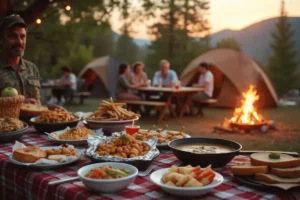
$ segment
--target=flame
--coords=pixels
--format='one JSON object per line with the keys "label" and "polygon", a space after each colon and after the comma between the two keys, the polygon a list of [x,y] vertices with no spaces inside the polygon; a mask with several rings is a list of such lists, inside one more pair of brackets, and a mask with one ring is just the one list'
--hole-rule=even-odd
{"label": "flame", "polygon": [[241,107],[235,109],[233,116],[230,120],[231,122],[235,123],[248,124],[252,124],[261,123],[263,120],[262,116],[258,114],[254,105],[254,104],[259,98],[258,94],[257,96],[257,91],[253,85],[250,85],[249,89],[245,92],[242,93],[243,98],[241,101]]}

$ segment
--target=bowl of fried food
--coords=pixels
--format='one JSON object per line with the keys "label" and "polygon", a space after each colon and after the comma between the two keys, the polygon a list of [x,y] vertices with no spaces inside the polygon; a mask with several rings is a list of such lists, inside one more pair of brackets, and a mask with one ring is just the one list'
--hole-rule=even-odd
{"label": "bowl of fried food", "polygon": [[41,116],[31,118],[30,121],[32,123],[35,128],[37,132],[41,133],[48,132],[48,133],[64,129],[68,127],[76,127],[78,123],[80,120],[80,118],[71,114],[65,110],[57,108],[53,109],[55,110],[49,110],[42,113]]}
{"label": "bowl of fried food", "polygon": [[15,140],[20,138],[28,129],[28,124],[19,120],[20,119],[14,118],[6,117],[4,118],[0,118],[0,141],[1,143],[6,142],[15,141]]}
{"label": "bowl of fried food", "polygon": [[134,166],[141,170],[146,168],[150,165],[154,158],[155,158],[159,155],[159,151],[156,147],[157,138],[152,140],[153,141],[145,142],[138,141],[130,135],[122,133],[123,134],[119,134],[115,133],[110,137],[105,136],[99,137],[92,137],[88,138],[89,149],[87,151],[86,155],[94,162],[121,162],[133,165]]}
{"label": "bowl of fried food", "polygon": [[107,162],[103,163],[99,163],[88,165],[83,167],[78,170],[78,175],[81,180],[86,187],[90,190],[97,192],[106,193],[112,193],[119,192],[127,188],[135,179],[138,173],[138,169],[131,165],[123,163],[111,162]]}
{"label": "bowl of fried food", "polygon": [[210,166],[203,168],[199,166],[193,167],[189,165],[182,167],[173,166],[170,168],[161,169],[154,172],[150,175],[150,178],[153,183],[161,187],[165,191],[170,194],[178,196],[191,197],[200,196],[209,193],[214,188],[222,184],[224,178],[218,173],[212,170]]}
{"label": "bowl of fried food", "polygon": [[139,119],[140,115],[128,110],[124,108],[123,107],[127,104],[123,103],[116,103],[111,99],[110,98],[110,102],[103,100],[100,104],[98,110],[85,118],[84,122],[88,128],[94,129],[98,129],[102,128],[104,134],[109,135],[114,132],[120,132],[125,130],[125,126],[132,125],[134,121],[136,121]]}

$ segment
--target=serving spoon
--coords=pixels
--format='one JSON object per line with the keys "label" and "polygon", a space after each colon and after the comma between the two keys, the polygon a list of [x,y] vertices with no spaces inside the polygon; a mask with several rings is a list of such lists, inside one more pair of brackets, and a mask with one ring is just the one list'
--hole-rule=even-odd
{"label": "serving spoon", "polygon": [[75,177],[68,178],[52,181],[51,181],[47,184],[50,186],[51,186],[59,184],[73,181],[78,180],[79,180],[79,177],[77,176]]}

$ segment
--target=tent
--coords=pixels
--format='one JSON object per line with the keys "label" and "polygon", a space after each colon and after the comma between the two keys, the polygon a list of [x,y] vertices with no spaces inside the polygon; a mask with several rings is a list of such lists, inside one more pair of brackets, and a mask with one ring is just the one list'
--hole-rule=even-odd
{"label": "tent", "polygon": [[198,67],[199,63],[204,62],[211,64],[210,69],[214,76],[214,98],[218,99],[216,106],[223,107],[235,107],[240,105],[241,96],[242,92],[248,89],[250,84],[254,85],[258,91],[259,99],[257,103],[257,107],[274,107],[278,105],[278,98],[275,90],[269,78],[261,66],[250,57],[243,53],[235,50],[224,48],[218,48],[209,51],[197,57],[188,64],[182,73],[180,77],[182,85],[189,86],[197,82],[199,76]]}
{"label": "tent", "polygon": [[116,97],[115,93],[116,83],[118,75],[118,70],[119,66],[122,62],[122,61],[118,59],[111,56],[103,56],[105,57],[101,57],[97,58],[86,65],[80,72],[78,76],[80,78],[81,78],[85,79],[86,83],[86,84],[92,86],[89,88],[92,97],[110,97],[110,96],[114,98]]}

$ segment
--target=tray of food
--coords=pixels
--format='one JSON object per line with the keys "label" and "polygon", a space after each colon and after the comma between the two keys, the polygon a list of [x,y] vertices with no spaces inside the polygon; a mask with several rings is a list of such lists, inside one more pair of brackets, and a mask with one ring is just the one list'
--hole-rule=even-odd
{"label": "tray of food", "polygon": [[291,190],[300,188],[300,158],[293,157],[289,155],[277,153],[271,153],[254,153],[250,155],[251,164],[237,165],[231,167],[231,171],[235,178],[239,181],[252,186],[268,189],[272,189]]}
{"label": "tray of food", "polygon": [[62,109],[56,108],[53,110],[49,110],[42,112],[40,116],[34,117],[30,119],[30,123],[34,126],[37,131],[37,132],[42,133],[46,132],[50,133],[54,131],[65,129],[67,127],[76,127],[81,118],[78,117],[73,115],[67,111]]}
{"label": "tray of food", "polygon": [[66,129],[58,131],[53,132],[49,134],[50,133],[47,133],[48,137],[48,139],[52,140],[55,143],[63,144],[80,145],[86,145],[87,143],[87,138],[90,136],[99,136],[103,135],[102,129],[96,130],[92,130],[85,127],[72,127],[74,128],[67,127]]}
{"label": "tray of food", "polygon": [[173,166],[170,168],[161,169],[154,172],[149,176],[152,182],[162,188],[166,192],[178,196],[192,197],[197,196],[203,195],[210,192],[214,188],[221,185],[224,179],[220,174],[212,170],[210,166],[203,168],[199,166],[193,167],[189,165],[182,167]]}
{"label": "tray of food", "polygon": [[156,136],[158,140],[157,143],[157,147],[160,149],[165,149],[169,148],[168,145],[169,142],[176,139],[188,138],[192,137],[191,136],[183,132],[183,127],[178,131],[164,130],[168,127],[167,125],[162,129],[152,130],[152,128],[148,129],[149,130],[141,129],[137,132],[137,133],[133,135],[134,138],[141,141],[146,141],[155,138]]}
{"label": "tray of food", "polygon": [[85,149],[81,149],[75,148],[71,145],[67,146],[44,146],[46,147],[31,146],[27,147],[17,141],[13,148],[13,153],[9,157],[10,162],[20,166],[25,166],[38,169],[51,169],[61,167],[76,162],[84,156]]}
{"label": "tray of food", "polygon": [[20,138],[23,134],[25,134],[28,129],[28,124],[19,120],[20,119],[14,118],[6,117],[4,118],[0,118],[0,142],[8,142],[13,141]]}
{"label": "tray of food", "polygon": [[131,164],[135,166],[139,169],[146,169],[150,165],[154,158],[155,158],[159,155],[159,151],[156,147],[157,139],[150,140],[146,142],[137,141],[136,139],[129,135],[121,133],[114,133],[111,137],[103,136],[99,136],[89,137],[88,140],[89,147],[86,154],[93,162],[121,162]]}
{"label": "tray of food", "polygon": [[124,108],[123,107],[127,104],[123,103],[114,103],[111,97],[110,102],[103,100],[100,104],[98,110],[89,115],[90,116],[85,117],[84,122],[88,128],[94,129],[98,129],[102,128],[104,133],[108,135],[109,135],[114,132],[120,132],[125,130],[125,126],[130,125],[135,121],[139,119],[140,115],[128,110]]}

